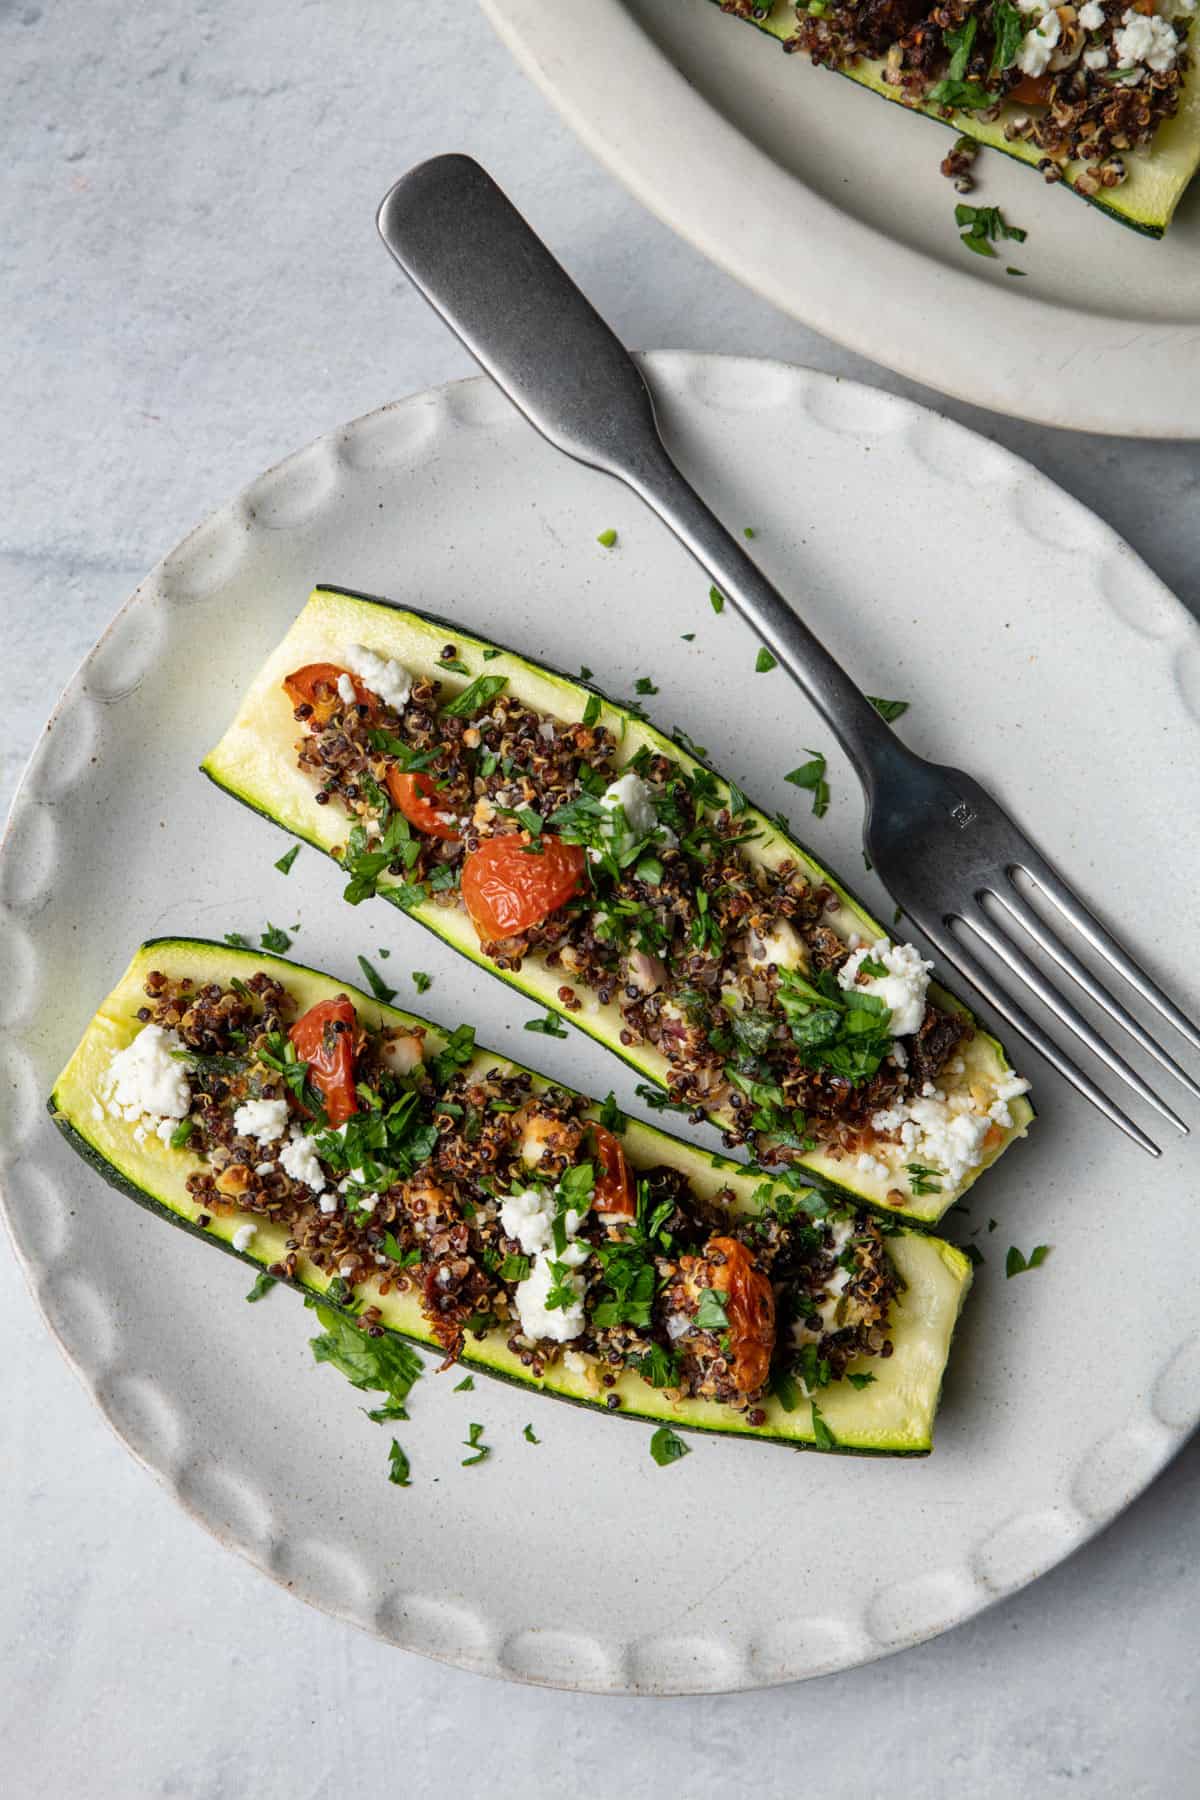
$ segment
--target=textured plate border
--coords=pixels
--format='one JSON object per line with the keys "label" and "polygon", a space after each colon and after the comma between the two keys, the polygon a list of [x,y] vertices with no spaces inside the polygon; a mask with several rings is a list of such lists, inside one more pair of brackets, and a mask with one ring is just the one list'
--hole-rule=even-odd
{"label": "textured plate border", "polygon": [[[121,1441],[216,1538],[311,1604],[399,1645],[477,1672],[538,1684],[609,1693],[712,1693],[779,1684],[860,1664],[931,1638],[1033,1580],[1071,1553],[1129,1504],[1181,1446],[1200,1416],[1200,1333],[1170,1348],[1136,1415],[1106,1431],[1074,1468],[1063,1504],[1011,1516],[980,1538],[962,1560],[869,1592],[855,1614],[782,1622],[755,1636],[732,1628],[725,1635],[666,1634],[614,1642],[530,1625],[509,1629],[465,1602],[374,1586],[351,1550],[289,1529],[285,1502],[271,1499],[251,1473],[214,1458],[211,1445],[190,1438],[167,1371],[151,1376],[123,1367],[116,1296],[96,1285],[65,1194],[38,1155],[47,1129],[31,1031],[39,1005],[38,916],[55,873],[55,799],[83,778],[98,725],[96,708],[118,709],[162,654],[164,610],[220,602],[223,584],[257,534],[288,532],[336,500],[337,480],[407,462],[477,425],[494,427],[507,411],[487,382],[475,379],[385,407],[333,432],[280,463],[190,535],[137,589],[70,682],[21,783],[0,853],[0,1020],[5,1036],[0,1086],[0,1161],[6,1222],[32,1293],[59,1345]],[[817,434],[897,433],[934,485],[981,483],[1030,547],[1068,521],[1072,550],[1111,609],[1114,629],[1136,633],[1144,652],[1164,659],[1192,717],[1200,724],[1200,634],[1184,609],[1108,529],[1016,458],[918,406],[858,385],[776,363],[659,352],[646,360],[655,386],[713,414],[770,404],[798,412]]]}
{"label": "textured plate border", "polygon": [[790,316],[875,362],[973,405],[1062,428],[1125,436],[1200,438],[1200,336],[1194,323],[1166,323],[1045,302],[944,266],[844,213],[771,160],[686,81],[617,0],[592,0],[575,11],[566,34],[560,9],[541,0],[479,0],[508,49],[593,154],[653,213],[720,267]]}

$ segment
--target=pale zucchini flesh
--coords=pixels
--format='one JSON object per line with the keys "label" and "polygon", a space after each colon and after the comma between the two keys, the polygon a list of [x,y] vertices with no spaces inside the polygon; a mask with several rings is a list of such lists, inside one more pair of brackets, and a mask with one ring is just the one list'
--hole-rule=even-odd
{"label": "pale zucchini flesh", "polygon": [[[250,1212],[211,1217],[201,1225],[202,1209],[187,1191],[187,1177],[204,1166],[201,1157],[147,1134],[139,1144],[130,1123],[110,1115],[98,1098],[111,1057],[137,1035],[147,973],[223,983],[261,969],[282,983],[301,1010],[339,992],[350,995],[364,1024],[425,1028],[434,1051],[445,1041],[438,1026],[378,1001],[349,984],[290,961],[201,939],[171,938],[145,943],[97,1013],[54,1087],[49,1106],[54,1120],[75,1148],[107,1181],[159,1215],[203,1237],[259,1272],[282,1259],[287,1232]],[[819,1407],[842,1452],[919,1455],[931,1449],[933,1422],[955,1323],[971,1281],[972,1267],[960,1250],[925,1233],[903,1230],[888,1238],[888,1251],[903,1280],[888,1329],[895,1349],[890,1359],[863,1359],[855,1367],[872,1372],[876,1380],[860,1391],[844,1380],[821,1391]],[[815,1438],[811,1405],[805,1400],[789,1413],[774,1396],[763,1402],[767,1421],[756,1428],[730,1406],[689,1398],[673,1403],[634,1373],[624,1372],[613,1390],[621,1400],[620,1415],[813,1448]],[[739,1166],[630,1118],[622,1142],[633,1169],[669,1164],[681,1170],[702,1198],[730,1188],[735,1210],[749,1211],[760,1179]],[[462,1365],[611,1414],[582,1376],[556,1361],[540,1380],[531,1376],[497,1330],[480,1341],[468,1337]],[[437,1347],[413,1293],[380,1295],[369,1282],[355,1292],[379,1309],[384,1327],[417,1344]],[[294,1285],[309,1294],[324,1295],[330,1278],[302,1257]],[[470,1069],[479,1074],[496,1067],[509,1073],[523,1066],[480,1048]],[[250,1249],[235,1251],[232,1237],[244,1222],[256,1226]]]}
{"label": "pale zucchini flesh", "polygon": [[[1079,161],[1067,164],[1062,185],[1101,211],[1142,234],[1162,238],[1178,204],[1200,164],[1200,83],[1193,68],[1185,78],[1179,110],[1159,127],[1149,147],[1122,153],[1128,176],[1122,184],[1094,195],[1079,194],[1073,182],[1088,165]],[[911,106],[902,101],[899,90],[883,80],[883,60],[866,60],[836,72],[885,99],[923,117],[929,118],[1033,168],[1045,157],[1044,149],[1022,142],[1005,140],[1005,123],[1024,109],[1010,104],[994,122],[984,122],[969,111],[956,111],[947,119],[935,105]],[[745,20],[782,44],[794,34],[796,14],[792,0],[776,0]],[[1188,44],[1197,42],[1194,23]]]}
{"label": "pale zucchini flesh", "polygon": [[[466,633],[461,626],[365,596],[319,587],[254,679],[229,730],[201,766],[214,783],[297,836],[329,854],[344,841],[350,825],[339,808],[316,805],[312,778],[298,767],[294,747],[298,731],[282,682],[286,675],[309,662],[339,660],[348,644],[363,644],[424,677],[445,679],[440,653],[449,627],[469,680],[482,673],[506,676],[510,692],[533,709],[567,722],[580,721],[594,689]],[[429,902],[405,911],[468,958],[604,1044],[650,1082],[665,1088],[669,1062],[651,1045],[622,1046],[620,1008],[586,1000],[580,1012],[567,1012],[557,995],[562,976],[534,954],[524,957],[519,971],[500,970],[483,955],[466,909]],[[1008,1102],[1012,1124],[956,1188],[944,1181],[939,1191],[909,1196],[898,1206],[887,1195],[908,1188],[901,1158],[887,1175],[865,1172],[819,1148],[801,1159],[805,1172],[868,1205],[918,1223],[935,1223],[1027,1127],[1035,1114],[1024,1096]],[[825,918],[845,938],[855,932],[869,943],[890,935],[827,868],[751,804],[742,822],[762,832],[759,840],[742,846],[745,854],[771,867],[791,858],[817,883],[826,883],[840,896],[840,909]],[[627,762],[643,745],[670,756],[690,771],[700,766],[690,754],[647,722],[601,696],[600,721],[621,739],[617,760]],[[990,1093],[1012,1072],[997,1040],[979,1029],[960,1052],[965,1067],[952,1083],[964,1090],[974,1085]],[[935,984],[928,991],[938,1005],[971,1017],[964,1004]]]}

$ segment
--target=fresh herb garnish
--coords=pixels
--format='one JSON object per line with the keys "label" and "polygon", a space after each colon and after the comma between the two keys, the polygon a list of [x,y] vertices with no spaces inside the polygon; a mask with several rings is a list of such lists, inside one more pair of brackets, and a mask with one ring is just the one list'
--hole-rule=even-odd
{"label": "fresh herb garnish", "polygon": [[696,632],[689,632],[681,634],[680,633],[682,641],[693,642],[696,636]]}
{"label": "fresh herb garnish", "polygon": [[984,1266],[985,1258],[979,1249],[973,1244],[969,1243],[961,1247],[964,1254],[973,1267]]}
{"label": "fresh herb garnish", "polygon": [[472,1422],[468,1428],[468,1439],[463,1441],[465,1446],[475,1453],[462,1460],[462,1467],[472,1466],[485,1460],[491,1453],[491,1448],[481,1442],[484,1428],[483,1424]]}
{"label": "fresh herb garnish", "polygon": [[828,810],[830,799],[830,791],[826,776],[826,756],[810,749],[808,753],[811,760],[786,774],[785,781],[812,793],[812,814],[819,818],[824,816]]}
{"label": "fresh herb garnish", "polygon": [[597,535],[597,541],[602,547],[611,548],[616,544],[618,536],[616,529],[612,528],[607,528]]}
{"label": "fresh herb garnish", "polygon": [[942,1171],[915,1162],[905,1165],[909,1177],[911,1191],[915,1197],[942,1192]]}
{"label": "fresh herb garnish", "polygon": [[789,1413],[794,1411],[800,1402],[800,1393],[796,1382],[787,1370],[778,1370],[772,1379],[772,1390],[784,1411]]}
{"label": "fresh herb garnish", "polygon": [[377,1000],[386,1004],[394,998],[397,990],[385,983],[378,972],[364,955],[358,954],[357,961],[362,969],[372,993]]}
{"label": "fresh herb garnish", "polygon": [[423,1374],[423,1364],[414,1350],[398,1339],[390,1336],[373,1338],[333,1308],[322,1304],[315,1296],[307,1296],[304,1304],[315,1312],[323,1331],[309,1341],[315,1361],[332,1365],[359,1391],[381,1391],[387,1398],[387,1406],[377,1411],[390,1418],[408,1418],[404,1404],[415,1382]]}
{"label": "fresh herb garnish", "polygon": [[1050,1245],[1036,1245],[1027,1259],[1017,1247],[1010,1247],[1007,1253],[1005,1267],[1006,1277],[1010,1278],[1022,1272],[1036,1268],[1044,1262],[1049,1253]]}
{"label": "fresh herb garnish", "polygon": [[628,1121],[617,1105],[614,1094],[611,1089],[601,1104],[599,1111],[599,1123],[606,1129],[616,1134],[624,1134]]}
{"label": "fresh herb garnish", "polygon": [[756,535],[755,529],[750,526],[745,526],[743,529],[743,535],[748,539],[753,539]]}
{"label": "fresh herb garnish", "polygon": [[656,695],[661,691],[649,676],[637,677],[635,684],[635,691],[640,695]]}
{"label": "fresh herb garnish", "polygon": [[832,1370],[829,1360],[820,1356],[817,1343],[810,1340],[800,1348],[795,1361],[795,1368],[805,1386],[806,1391],[810,1395],[829,1385],[832,1379]]}
{"label": "fresh herb garnish", "polygon": [[471,717],[488,704],[508,685],[508,678],[502,676],[480,675],[454,699],[440,709],[444,715],[456,717]]}
{"label": "fresh herb garnish", "polygon": [[849,1372],[845,1377],[852,1387],[860,1391],[876,1381],[876,1375],[872,1372]]}
{"label": "fresh herb garnish", "polygon": [[409,1459],[397,1440],[393,1438],[389,1450],[389,1473],[388,1478],[391,1483],[403,1487],[411,1486]]}
{"label": "fresh herb garnish", "polygon": [[528,1031],[534,1032],[553,1037],[565,1039],[569,1034],[564,1024],[554,1013],[548,1010],[544,1018],[526,1021],[524,1027]]}
{"label": "fresh herb garnish", "polygon": [[724,1291],[713,1288],[705,1288],[701,1294],[693,1322],[698,1329],[723,1331],[727,1329],[729,1324],[726,1308],[726,1296]]}
{"label": "fresh herb garnish", "polygon": [[185,1146],[194,1131],[196,1120],[190,1116],[186,1116],[179,1123],[172,1132],[169,1140],[171,1148],[181,1148]]}
{"label": "fresh herb garnish", "polygon": [[474,1387],[473,1377],[469,1373],[454,1387],[453,1392],[469,1391],[473,1391]]}
{"label": "fresh herb garnish", "polygon": [[628,1357],[628,1363],[653,1387],[659,1389],[676,1386],[681,1378],[678,1361],[674,1354],[658,1344],[652,1343],[644,1354]]}
{"label": "fresh herb garnish", "polygon": [[278,1279],[263,1271],[256,1278],[245,1298],[248,1303],[257,1303],[278,1284]]}
{"label": "fresh herb garnish", "polygon": [[1009,239],[1021,242],[1025,241],[1027,234],[1025,230],[1007,225],[998,207],[976,207],[966,204],[958,204],[955,208],[955,219],[961,233],[961,242],[974,253],[988,257],[996,257],[992,244],[996,239]]}
{"label": "fresh herb garnish", "polygon": [[412,981],[417,993],[422,994],[428,990],[432,983],[432,976],[426,972],[414,969],[411,976]]}
{"label": "fresh herb garnish", "polygon": [[901,700],[891,700],[868,695],[867,697],[872,705],[885,721],[891,723],[903,715],[909,708],[910,702]]}
{"label": "fresh herb garnish", "polygon": [[760,673],[769,672],[777,666],[777,660],[771,652],[764,646],[760,646],[755,661],[755,670]]}
{"label": "fresh herb garnish", "polygon": [[602,703],[599,695],[593,694],[588,697],[584,710],[582,722],[586,727],[593,727],[601,717]]}
{"label": "fresh herb garnish", "polygon": [[381,1243],[382,1252],[400,1266],[413,1266],[420,1263],[421,1253],[419,1248],[414,1247],[406,1251],[402,1249],[394,1234],[389,1229],[384,1233]]}
{"label": "fresh herb garnish", "polygon": [[541,1441],[535,1434],[533,1430],[532,1424],[528,1423],[524,1426],[523,1435],[526,1441],[534,1445],[538,1445]]}
{"label": "fresh herb garnish", "polygon": [[670,1427],[663,1425],[654,1432],[650,1440],[650,1453],[657,1466],[664,1466],[680,1460],[690,1452],[691,1447],[682,1440]]}
{"label": "fresh herb garnish", "polygon": [[224,942],[232,947],[248,950],[251,946],[249,940],[245,935],[238,932],[224,933]]}
{"label": "fresh herb garnish", "polygon": [[812,1399],[811,1404],[812,1421],[814,1432],[814,1439],[818,1448],[825,1450],[837,1448],[838,1441],[825,1419],[816,1401]]}
{"label": "fresh herb garnish", "polygon": [[[394,864],[410,870],[418,860],[421,845],[413,837],[408,821],[397,811],[390,816],[381,835],[371,839],[362,825],[352,827],[341,861],[343,870],[350,878],[342,897],[353,906],[376,894],[380,877]],[[425,896],[418,887],[414,892],[414,904]]]}
{"label": "fresh herb garnish", "polygon": [[997,74],[1010,67],[1016,60],[1026,32],[1026,20],[1020,11],[1007,0],[994,0],[991,21],[994,38],[993,54],[989,72],[989,80],[994,79]]}
{"label": "fresh herb garnish", "polygon": [[693,1110],[688,1104],[672,1100],[668,1094],[652,1087],[646,1083],[637,1083],[634,1091],[651,1112],[672,1111],[686,1114]]}
{"label": "fresh herb garnish", "polygon": [[273,865],[276,869],[285,875],[289,873],[299,853],[301,847],[298,843],[289,848]]}
{"label": "fresh herb garnish", "polygon": [[272,953],[283,954],[289,949],[292,940],[288,934],[280,928],[268,922],[266,930],[261,934],[260,943],[262,948]]}
{"label": "fresh herb garnish", "polygon": [[890,1011],[878,997],[855,987],[843,991],[833,971],[826,968],[810,980],[793,968],[779,971],[778,999],[793,1038],[807,1067],[827,1069],[857,1085],[873,1076],[891,1049]]}
{"label": "fresh herb garnish", "polygon": [[519,1253],[508,1253],[501,1262],[497,1272],[501,1279],[518,1283],[523,1281],[529,1276],[531,1264],[529,1256]]}
{"label": "fresh herb garnish", "polygon": [[715,586],[711,586],[709,590],[709,598],[712,609],[716,614],[722,613],[725,603],[724,597]]}

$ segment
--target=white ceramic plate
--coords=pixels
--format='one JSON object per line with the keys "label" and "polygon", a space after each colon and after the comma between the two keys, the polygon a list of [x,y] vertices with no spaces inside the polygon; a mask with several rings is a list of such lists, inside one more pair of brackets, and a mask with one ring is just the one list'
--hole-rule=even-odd
{"label": "white ceramic plate", "polygon": [[[23,783],[0,864],[0,989],[6,1206],[13,1236],[47,1320],[121,1438],[211,1531],[307,1599],[403,1645],[485,1672],[604,1691],[711,1691],[783,1681],[862,1661],[941,1631],[1051,1566],[1129,1501],[1180,1444],[1200,1405],[1200,1347],[1191,1274],[1200,1251],[1195,1148],[1172,1142],[1156,1167],[1031,1066],[1042,1118],[951,1223],[986,1255],[955,1346],[934,1456],[916,1463],[840,1459],[701,1438],[680,1465],[655,1467],[642,1424],[602,1419],[477,1378],[470,1395],[430,1374],[412,1401],[410,1491],[386,1482],[387,1432],[365,1420],[354,1391],[309,1358],[310,1317],[286,1290],[247,1308],[247,1274],[114,1194],[58,1141],[41,1108],[54,1076],[137,940],[159,933],[299,926],[296,954],[352,978],[356,953],[391,946],[387,975],[411,1006],[413,965],[435,975],[420,1008],[449,1023],[472,1018],[482,1039],[637,1107],[626,1071],[591,1041],[527,1037],[523,1003],[384,905],[345,908],[335,867],[305,849],[286,879],[272,868],[284,839],[197,775],[247,679],[319,579],[406,598],[572,669],[585,660],[616,695],[653,672],[658,719],[686,728],[755,796],[800,818],[807,801],[781,780],[809,746],[833,748],[782,672],[754,673],[755,641],[734,616],[711,613],[704,576],[628,494],[551,451],[483,380],[405,400],[331,434],[265,475],[182,544],[142,585],[70,685]],[[1200,1001],[1195,959],[1176,955],[1200,876],[1194,791],[1200,631],[1106,527],[1010,455],[908,403],[780,364],[663,354],[647,364],[671,444],[729,521],[756,527],[755,552],[872,692],[913,702],[902,732],[920,750],[966,764],[992,783],[1191,1001]],[[859,796],[843,758],[831,754],[832,809],[803,832],[836,867],[861,874]],[[1004,1250],[1053,1244],[1043,1268],[1006,1282]],[[463,1470],[461,1441],[477,1419],[494,1454]]]}
{"label": "white ceramic plate", "polygon": [[[593,152],[652,210],[717,263],[796,319],[904,375],[993,410],[1080,430],[1163,437],[1200,437],[1200,180],[1191,185],[1163,242],[1143,238],[994,151],[980,153],[973,203],[996,205],[1030,236],[988,262],[962,249],[953,220],[957,195],[937,169],[952,140],[948,132],[806,62],[705,0],[592,0],[569,9],[540,0],[481,0],[485,11],[524,67]],[[1008,263],[1027,271],[1024,280],[1005,276]]]}

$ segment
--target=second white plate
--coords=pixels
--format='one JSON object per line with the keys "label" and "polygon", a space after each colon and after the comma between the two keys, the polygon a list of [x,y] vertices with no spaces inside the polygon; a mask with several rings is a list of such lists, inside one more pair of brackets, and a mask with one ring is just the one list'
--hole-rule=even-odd
{"label": "second white plate", "polygon": [[[940,128],[806,62],[705,0],[592,0],[569,11],[541,0],[481,0],[502,38],[581,138],[648,207],[713,260],[788,314],[903,375],[981,406],[1061,427],[1133,436],[1200,437],[1200,179],[1193,182],[1164,241],[1145,239],[995,151],[980,154],[974,203],[1000,205],[1008,221],[1028,230],[1028,239],[987,262],[961,248],[953,217],[957,194],[937,169],[953,138]],[[1021,279],[1004,274],[1009,263],[1026,271]]]}

